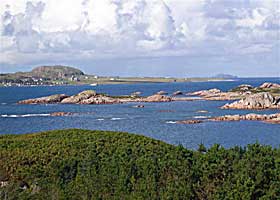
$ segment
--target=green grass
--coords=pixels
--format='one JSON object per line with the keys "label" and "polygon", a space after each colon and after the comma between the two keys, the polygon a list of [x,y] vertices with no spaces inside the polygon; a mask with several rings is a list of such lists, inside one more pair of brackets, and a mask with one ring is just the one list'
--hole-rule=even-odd
{"label": "green grass", "polygon": [[264,146],[257,144],[250,145],[245,148],[237,147],[229,149],[216,145],[207,150],[202,144],[197,151],[188,150],[180,146],[173,146],[157,140],[138,135],[116,132],[94,131],[72,129],[66,130],[52,131],[34,134],[14,135],[0,135],[0,182],[5,181],[9,184],[0,188],[0,199],[247,199],[280,199],[280,149],[274,149],[269,146]]}

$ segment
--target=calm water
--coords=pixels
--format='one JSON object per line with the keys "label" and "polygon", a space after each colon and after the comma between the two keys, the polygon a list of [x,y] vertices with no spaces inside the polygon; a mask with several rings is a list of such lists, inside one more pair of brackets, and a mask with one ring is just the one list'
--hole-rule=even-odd
{"label": "calm water", "polygon": [[[280,145],[280,125],[275,125],[258,122],[249,121],[235,122],[208,122],[200,124],[189,125],[173,124],[172,122],[178,120],[190,119],[200,117],[215,116],[227,114],[243,114],[253,112],[251,111],[244,111],[222,110],[218,108],[226,103],[225,101],[205,101],[183,102],[159,103],[145,103],[145,108],[133,108],[134,103],[118,105],[20,105],[14,104],[19,100],[63,93],[70,95],[89,89],[94,89],[101,93],[106,93],[112,95],[126,95],[136,91],[142,92],[142,95],[150,95],[161,90],[163,90],[171,93],[177,90],[185,91],[185,93],[204,89],[217,88],[222,90],[226,90],[245,83],[257,86],[264,82],[275,82],[280,83],[280,79],[264,78],[260,79],[242,79],[232,82],[211,82],[189,83],[147,84],[123,85],[103,85],[94,87],[90,86],[58,86],[52,87],[48,86],[36,87],[0,87],[0,134],[17,134],[37,132],[56,129],[77,128],[99,130],[105,130],[122,131],[141,134],[173,144],[181,144],[189,148],[196,148],[201,142],[208,146],[217,143],[221,144],[226,147],[237,145],[243,146],[249,143],[253,143],[257,141],[263,144],[268,144],[277,147]],[[78,113],[72,116],[56,117],[47,116],[46,114],[60,111]],[[277,109],[268,111],[258,111],[258,113],[276,113]],[[198,110],[208,110],[210,113],[197,113]],[[173,112],[161,112],[164,110],[170,110]]]}

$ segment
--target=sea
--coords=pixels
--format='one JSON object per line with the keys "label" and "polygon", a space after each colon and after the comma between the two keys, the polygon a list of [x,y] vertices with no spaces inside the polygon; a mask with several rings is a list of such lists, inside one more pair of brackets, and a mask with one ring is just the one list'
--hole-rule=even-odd
{"label": "sea", "polygon": [[[94,89],[99,93],[105,93],[111,95],[128,95],[137,91],[141,92],[143,96],[151,95],[159,91],[164,90],[170,94],[179,90],[184,92],[184,94],[195,91],[214,88],[226,91],[241,84],[249,84],[254,86],[258,86],[265,82],[280,83],[280,78],[243,78],[230,81],[196,82],[174,83],[154,83],[132,84],[106,85],[90,86],[92,85],[72,86],[47,86],[25,87],[0,87],[0,134],[17,134],[32,133],[51,130],[77,128],[82,129],[99,130],[120,131],[143,135],[175,145],[182,145],[187,148],[193,149],[197,149],[199,144],[203,144],[208,147],[214,144],[219,144],[227,148],[235,146],[245,146],[252,143],[258,143],[275,147],[280,147],[280,125],[266,123],[258,121],[216,122],[206,122],[198,124],[177,124],[174,122],[178,120],[197,119],[205,119],[210,117],[231,114],[244,114],[251,113],[270,114],[279,112],[279,110],[265,110],[261,111],[239,110],[223,110],[218,107],[232,101],[206,101],[204,100],[196,101],[158,103],[141,103],[146,107],[142,108],[134,108],[140,103],[132,103],[108,105],[72,105],[68,104],[24,105],[15,104],[20,100],[45,96],[56,94],[64,94],[71,95],[76,94],[84,90]],[[74,115],[55,117],[49,115],[54,112],[70,112]],[[201,113],[200,110],[206,110],[208,113]]]}

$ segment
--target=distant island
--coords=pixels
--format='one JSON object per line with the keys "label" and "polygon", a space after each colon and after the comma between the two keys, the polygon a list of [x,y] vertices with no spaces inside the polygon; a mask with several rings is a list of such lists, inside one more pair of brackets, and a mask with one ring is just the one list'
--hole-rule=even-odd
{"label": "distant island", "polygon": [[238,78],[238,76],[227,74],[220,73],[222,74],[218,74],[212,77],[212,78],[216,78],[229,79],[234,79]]}
{"label": "distant island", "polygon": [[216,81],[221,81],[227,79],[224,77],[198,78],[184,78],[162,77],[130,77],[108,76],[102,76],[85,74],[84,72],[76,68],[68,66],[57,65],[53,66],[43,66],[35,67],[32,71],[28,72],[20,72],[12,73],[0,74],[0,86],[27,86],[50,85],[78,85],[89,84],[93,85],[104,84],[118,84],[141,83],[156,83],[179,82],[183,82]]}

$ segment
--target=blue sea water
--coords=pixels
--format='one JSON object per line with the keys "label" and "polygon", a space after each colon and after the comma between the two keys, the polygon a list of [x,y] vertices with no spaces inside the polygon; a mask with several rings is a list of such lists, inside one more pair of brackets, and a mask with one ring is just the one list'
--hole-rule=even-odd
{"label": "blue sea water", "polygon": [[[174,121],[179,120],[199,118],[229,114],[264,113],[268,114],[277,112],[277,110],[254,111],[234,110],[222,110],[218,108],[228,102],[224,101],[199,101],[156,103],[145,103],[145,108],[132,108],[137,103],[132,103],[116,105],[61,105],[57,104],[47,105],[17,105],[16,102],[23,99],[33,98],[55,94],[65,94],[72,95],[84,90],[93,89],[100,93],[106,93],[110,95],[127,95],[139,90],[144,95],[150,95],[161,90],[171,93],[175,91],[180,90],[185,93],[204,89],[217,88],[225,91],[241,84],[250,84],[254,86],[258,86],[264,82],[271,82],[280,83],[280,78],[251,78],[249,79],[237,79],[233,81],[208,82],[167,83],[155,84],[111,85],[100,85],[95,87],[87,85],[81,86],[51,86],[29,87],[0,87],[0,134],[16,134],[29,133],[57,129],[77,128],[97,130],[103,130],[122,131],[140,134],[167,142],[176,145],[181,144],[188,148],[197,148],[200,143],[210,146],[216,143],[229,147],[236,145],[244,146],[257,141],[262,144],[267,144],[276,147],[280,147],[280,125],[269,124],[257,121],[225,122],[207,122],[199,124],[173,124]],[[48,116],[49,113],[62,111],[77,113],[72,116],[53,117]],[[205,110],[210,111],[207,113],[196,113],[200,110]],[[168,110],[172,112],[165,112]]]}

